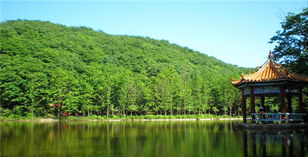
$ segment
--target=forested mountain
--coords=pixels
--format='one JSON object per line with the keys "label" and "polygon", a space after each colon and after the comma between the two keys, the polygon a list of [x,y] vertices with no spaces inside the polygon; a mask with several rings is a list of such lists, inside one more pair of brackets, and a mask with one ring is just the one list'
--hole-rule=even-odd
{"label": "forested mountain", "polygon": [[247,69],[228,64],[207,55],[168,42],[164,40],[156,40],[142,37],[122,36],[111,35],[85,27],[69,27],[48,22],[36,21],[17,20],[0,23],[0,42],[0,102],[2,114],[13,114],[26,115],[32,112],[37,116],[43,116],[52,112],[53,106],[62,105],[62,110],[72,115],[89,115],[94,114],[98,115],[115,114],[178,114],[207,113],[222,114],[237,113],[240,102],[239,91],[231,85],[229,81],[231,77],[238,77],[240,73],[247,72]]}

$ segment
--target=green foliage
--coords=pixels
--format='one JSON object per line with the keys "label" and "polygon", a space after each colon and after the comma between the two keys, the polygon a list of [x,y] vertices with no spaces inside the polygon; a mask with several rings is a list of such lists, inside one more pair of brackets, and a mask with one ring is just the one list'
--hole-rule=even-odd
{"label": "green foliage", "polygon": [[271,39],[270,43],[278,43],[273,52],[274,58],[289,67],[292,71],[305,74],[307,73],[308,65],[308,8],[304,8],[302,12],[297,14],[289,13],[281,24],[282,24],[282,30],[277,32],[277,34],[273,37]]}
{"label": "green foliage", "polygon": [[9,117],[7,116],[11,115],[11,111],[8,109],[2,108],[0,105],[0,115],[5,117]]}
{"label": "green foliage", "polygon": [[[10,114],[21,116],[35,115],[40,116],[55,114],[59,112],[77,116],[100,116],[105,115],[110,118],[120,115],[140,115],[155,114],[176,115],[213,113],[214,114],[237,114],[237,109],[240,104],[239,91],[230,85],[229,79],[247,71],[247,69],[224,63],[216,59],[192,50],[164,41],[153,40],[149,38],[126,36],[113,36],[84,27],[68,27],[47,22],[18,20],[0,23],[0,96],[1,114],[6,116]],[[50,107],[51,104],[61,106],[61,108]]]}

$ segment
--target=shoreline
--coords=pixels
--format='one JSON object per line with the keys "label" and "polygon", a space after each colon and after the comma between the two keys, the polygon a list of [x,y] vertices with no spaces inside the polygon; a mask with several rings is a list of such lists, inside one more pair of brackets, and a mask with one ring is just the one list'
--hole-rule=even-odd
{"label": "shoreline", "polygon": [[58,120],[60,119],[46,118],[36,118],[34,119],[4,119],[0,120],[0,122],[43,122],[41,123],[48,122],[58,122],[63,121],[67,122],[72,121],[76,121],[101,122],[114,122],[133,121],[145,122],[149,121],[208,121],[221,120],[219,121],[228,120],[226,121],[233,120],[242,120],[242,118],[183,118],[165,119],[123,119],[100,119],[64,119]]}

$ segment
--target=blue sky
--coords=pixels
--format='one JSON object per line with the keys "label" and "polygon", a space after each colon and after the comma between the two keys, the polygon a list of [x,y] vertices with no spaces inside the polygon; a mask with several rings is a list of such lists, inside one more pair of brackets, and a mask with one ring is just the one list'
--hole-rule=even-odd
{"label": "blue sky", "polygon": [[308,6],[308,1],[234,1],[230,0],[210,1],[192,1],[190,2],[180,1],[100,1],[31,1],[14,0],[10,1],[0,1],[1,5],[0,10],[0,21],[21,19],[49,21],[70,26],[85,26],[104,31],[109,34],[143,36],[150,37],[156,39],[163,39],[176,44],[193,49],[200,52],[217,58],[225,62],[246,67],[254,67],[262,65],[267,58],[269,50],[273,49],[274,45],[268,44],[270,39],[280,27],[280,23],[288,12],[300,12],[303,8]]}

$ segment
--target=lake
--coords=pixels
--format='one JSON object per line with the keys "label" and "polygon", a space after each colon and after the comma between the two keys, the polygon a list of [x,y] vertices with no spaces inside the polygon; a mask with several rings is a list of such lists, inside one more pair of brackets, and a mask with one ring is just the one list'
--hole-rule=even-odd
{"label": "lake", "polygon": [[37,122],[0,122],[0,157],[54,157],[58,156],[62,157],[66,156],[83,157],[230,157],[253,156],[267,156],[276,157],[287,156],[308,156],[308,137],[307,130],[289,131],[245,131],[237,128],[237,125],[242,121],[136,121],[103,122],[51,122],[47,123]]}

